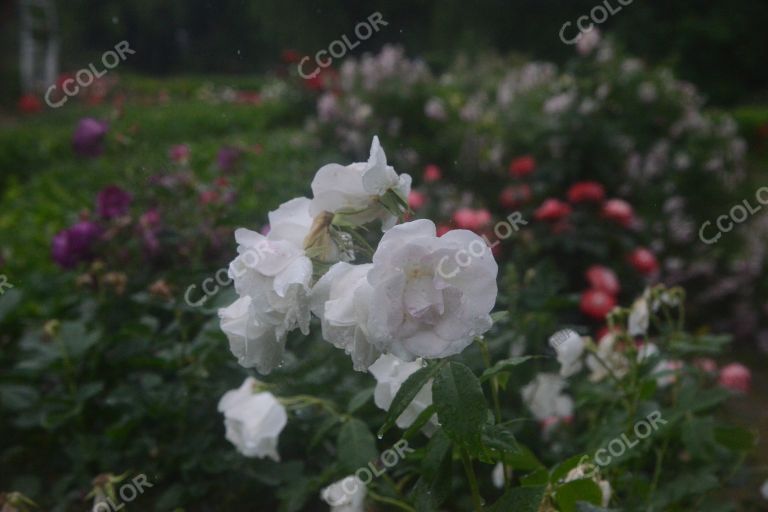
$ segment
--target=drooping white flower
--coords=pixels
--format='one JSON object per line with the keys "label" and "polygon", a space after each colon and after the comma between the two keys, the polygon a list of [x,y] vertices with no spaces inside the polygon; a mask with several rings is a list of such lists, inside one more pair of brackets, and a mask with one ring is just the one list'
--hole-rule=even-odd
{"label": "drooping white flower", "polygon": [[635,300],[630,310],[628,321],[628,332],[630,336],[642,336],[646,334],[649,326],[650,313],[649,308],[649,302],[650,292],[647,288],[642,296]]}
{"label": "drooping white flower", "polygon": [[501,489],[504,487],[504,469],[505,471],[504,465],[501,461],[494,466],[492,473],[492,483],[496,488]]}
{"label": "drooping white flower", "polygon": [[364,512],[363,504],[366,496],[366,485],[356,476],[350,475],[341,480],[336,482],[325,488],[321,492],[321,497],[326,503],[330,505],[330,512]]}
{"label": "drooping white flower", "polygon": [[762,484],[761,491],[760,489],[762,495],[765,500],[768,500],[768,481],[767,479],[763,485]]}
{"label": "drooping white flower", "polygon": [[549,339],[549,345],[557,351],[557,359],[561,366],[560,375],[563,377],[569,377],[579,372],[583,366],[582,360],[581,360],[585,345],[584,341],[580,335],[571,329],[564,329],[552,335]]}
{"label": "drooping white flower", "polygon": [[598,382],[612,373],[618,378],[622,377],[627,373],[629,366],[629,362],[624,354],[620,351],[616,345],[617,338],[614,333],[608,333],[601,338],[598,343],[597,356],[590,354],[586,360],[587,367],[591,370],[590,380]]}
{"label": "drooping white flower", "polygon": [[239,364],[245,367],[255,367],[262,373],[267,373],[280,364],[283,358],[285,342],[285,337],[278,338],[274,327],[267,323],[259,321],[252,298],[247,295],[238,299],[228,307],[219,310],[220,326],[228,338],[231,352],[237,357]]}
{"label": "drooping white flower", "polygon": [[344,220],[355,225],[362,225],[378,219],[382,222],[382,229],[387,230],[397,223],[397,214],[392,211],[399,199],[404,202],[410,193],[411,177],[407,174],[397,174],[392,166],[387,165],[386,156],[378,138],[374,136],[368,161],[355,163],[345,166],[333,163],[325,165],[318,170],[311,184],[313,195],[310,212],[313,217],[324,212],[344,214]]}
{"label": "drooping white flower", "polygon": [[497,292],[496,278],[498,267],[488,247],[478,235],[466,230],[453,230],[437,238],[435,224],[428,220],[417,220],[396,226],[385,233],[373,257],[373,267],[367,276],[372,289],[368,326],[369,340],[384,353],[391,353],[404,360],[412,360],[417,357],[442,358],[459,353],[471,343],[474,338],[491,328],[492,322],[489,314],[495,304]]}
{"label": "drooping white flower", "polygon": [[324,339],[338,348],[344,349],[352,358],[354,370],[366,371],[381,353],[368,341],[367,332],[368,310],[372,288],[367,280],[367,274],[373,264],[353,265],[343,262],[339,262],[332,266],[314,286],[311,295],[311,310],[321,321]]}
{"label": "drooping white flower", "polygon": [[231,350],[242,366],[255,367],[262,373],[268,373],[281,362],[286,334],[297,327],[306,335],[309,331],[310,312],[308,293],[313,270],[312,265],[303,248],[304,241],[314,221],[309,215],[309,199],[297,198],[283,204],[275,211],[269,213],[271,231],[265,236],[257,232],[241,228],[236,230],[235,237],[238,244],[238,256],[230,263],[229,274],[240,298],[231,305],[219,311],[222,329],[228,336]]}
{"label": "drooping white flower", "polygon": [[564,379],[558,375],[553,373],[539,373],[533,381],[528,384],[522,389],[521,393],[523,400],[532,412],[535,418],[541,421],[548,420],[551,418],[567,418],[572,417],[574,404],[571,397],[562,393],[565,383]]}
{"label": "drooping white flower", "polygon": [[277,448],[279,435],[287,423],[287,412],[281,403],[269,392],[254,393],[254,387],[259,382],[249,376],[239,388],[226,392],[219,401],[218,410],[224,414],[227,440],[234,444],[238,451],[247,457],[270,458],[276,461],[280,460]]}
{"label": "drooping white flower", "polygon": [[[411,362],[405,362],[390,354],[383,354],[368,369],[377,381],[374,393],[374,402],[380,409],[388,411],[394,398],[402,385],[411,375],[423,367],[424,363],[421,359]],[[408,428],[425,409],[432,405],[432,381],[430,380],[422,387],[413,400],[397,419],[396,424],[403,429]],[[429,433],[434,430],[437,424],[436,416],[433,416],[425,427],[425,432]]]}

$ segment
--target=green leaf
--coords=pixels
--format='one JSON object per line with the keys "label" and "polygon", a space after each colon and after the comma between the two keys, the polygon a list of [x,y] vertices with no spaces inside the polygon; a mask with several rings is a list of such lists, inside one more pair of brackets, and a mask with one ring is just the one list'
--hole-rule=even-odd
{"label": "green leaf", "polygon": [[490,507],[486,509],[486,512],[538,512],[542,501],[545,495],[546,486],[529,486],[527,487],[519,487],[510,489],[495,503]]}
{"label": "green leaf", "polygon": [[6,317],[16,309],[20,303],[22,296],[22,292],[14,288],[13,288],[0,295],[0,323],[2,323]]}
{"label": "green leaf", "polygon": [[443,366],[446,362],[442,361],[440,363],[428,366],[417,371],[410,376],[401,386],[393,400],[388,411],[384,423],[377,433],[380,438],[395,424],[397,419],[408,406],[423,387]]}
{"label": "green leaf", "polygon": [[360,391],[351,398],[347,407],[347,413],[352,414],[361,408],[373,395],[375,388],[371,387]]}
{"label": "green leaf", "polygon": [[451,440],[460,445],[476,451],[480,450],[482,430],[488,419],[488,406],[482,390],[480,382],[471,370],[466,366],[460,363],[452,361],[440,369],[435,378],[433,385],[433,401],[436,407],[439,421],[447,435]]}
{"label": "green leaf", "polygon": [[[536,457],[531,450],[517,441],[508,425],[486,425],[482,433],[483,452],[474,455],[484,462],[491,463],[502,461],[508,466],[515,470],[521,470],[525,471],[538,469],[543,467],[542,463]],[[492,458],[488,459],[487,454],[491,454]]]}
{"label": "green leaf", "polygon": [[497,311],[490,314],[491,318],[494,324],[495,324],[499,322],[506,321],[510,316],[509,312],[505,310],[501,310],[503,311]]}
{"label": "green leaf", "polygon": [[350,418],[342,427],[339,433],[337,447],[338,445],[338,458],[341,465],[347,471],[353,472],[359,468],[367,466],[369,462],[378,457],[375,440],[373,436],[365,423],[355,418]]}
{"label": "green leaf", "polygon": [[537,358],[543,356],[521,356],[517,357],[514,357],[498,361],[494,366],[485,370],[480,378],[481,382],[485,382],[486,381],[498,373],[511,370],[512,368],[521,364],[531,359]]}
{"label": "green leaf", "polygon": [[87,333],[84,324],[77,322],[63,322],[61,326],[58,336],[66,351],[67,356],[71,358],[76,359],[84,355],[87,350],[98,342],[99,336],[98,332]]}
{"label": "green leaf", "polygon": [[339,421],[338,416],[328,416],[320,425],[318,429],[312,437],[310,441],[308,446],[308,450],[313,449],[328,433]]}
{"label": "green leaf", "polygon": [[526,486],[530,486],[547,485],[549,482],[549,472],[546,468],[542,468],[523,476],[520,480],[521,485]]}
{"label": "green leaf", "polygon": [[434,512],[445,500],[450,495],[452,479],[452,446],[450,441],[442,430],[438,430],[430,440],[426,448],[426,454],[421,464],[421,476],[417,482],[411,494],[417,512]]}
{"label": "green leaf", "polygon": [[757,439],[754,433],[744,428],[729,426],[720,426],[715,428],[714,433],[715,440],[720,444],[735,451],[751,451],[756,445]]}
{"label": "green leaf", "polygon": [[597,505],[602,504],[602,492],[599,486],[591,479],[581,479],[565,483],[557,488],[553,496],[558,505],[561,512],[575,512],[577,502],[584,501]]}
{"label": "green leaf", "polygon": [[35,406],[39,398],[39,394],[37,390],[30,386],[7,384],[0,387],[0,404],[11,410],[17,411],[29,408]]}

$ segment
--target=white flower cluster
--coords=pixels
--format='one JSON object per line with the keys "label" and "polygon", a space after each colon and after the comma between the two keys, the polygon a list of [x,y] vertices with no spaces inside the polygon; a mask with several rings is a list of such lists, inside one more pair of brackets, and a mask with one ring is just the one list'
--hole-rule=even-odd
{"label": "white flower cluster", "polygon": [[[564,329],[553,334],[549,340],[550,346],[555,349],[560,367],[559,375],[554,373],[541,373],[521,391],[523,401],[545,428],[545,434],[551,426],[571,419],[574,407],[573,399],[562,391],[567,384],[566,379],[579,373],[586,366],[590,372],[589,379],[596,383],[609,377],[622,379],[631,369],[631,361],[627,355],[627,348],[616,331],[606,333],[598,341],[597,346],[587,337],[583,337],[570,329]],[[651,315],[663,306],[677,307],[681,299],[666,289],[651,290],[647,288],[626,312],[627,322],[623,329],[629,338],[647,338]],[[655,378],[658,387],[666,387],[675,382],[682,365],[680,361],[662,359],[659,348],[653,343],[645,339],[638,343],[634,358],[638,364],[654,364],[651,373]]]}
{"label": "white flower cluster", "polygon": [[[489,250],[449,279],[437,271],[441,261],[481,239],[471,231],[453,230],[438,238],[435,226],[430,220],[418,220],[397,225],[399,217],[405,210],[412,177],[397,173],[388,163],[378,138],[374,136],[368,161],[348,165],[328,164],[318,170],[312,182],[313,199],[296,197],[269,214],[270,232],[266,235],[245,229],[237,229],[238,255],[228,269],[240,298],[219,312],[221,327],[229,338],[230,348],[240,364],[266,374],[282,363],[287,334],[297,328],[308,335],[311,313],[320,318],[324,339],[349,354],[357,371],[366,371],[381,354],[392,354],[404,362],[422,358],[442,358],[457,354],[491,326],[490,312],[495,304],[497,265]],[[354,242],[362,237],[362,227],[378,221],[384,233],[370,262],[363,262]]]}

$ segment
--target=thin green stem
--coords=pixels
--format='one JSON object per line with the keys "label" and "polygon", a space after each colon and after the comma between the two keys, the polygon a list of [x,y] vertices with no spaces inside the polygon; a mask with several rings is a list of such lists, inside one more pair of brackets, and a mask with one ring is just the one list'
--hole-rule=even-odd
{"label": "thin green stem", "polygon": [[[500,424],[502,420],[499,395],[499,386],[497,378],[497,375],[493,375],[490,380],[492,399],[494,408],[496,423]],[[486,370],[491,368],[491,360],[490,353],[487,342],[481,337],[477,338]],[[503,471],[504,488],[509,489],[509,483],[506,468],[504,464]]]}
{"label": "thin green stem", "polygon": [[399,500],[378,494],[373,491],[369,488],[367,491],[367,495],[371,497],[375,501],[392,505],[408,512],[416,512],[415,508],[412,507],[406,503]]}
{"label": "thin green stem", "polygon": [[477,480],[472,463],[466,448],[461,448],[461,455],[466,475],[468,479],[474,505],[475,512],[483,512],[483,500],[480,494]]}

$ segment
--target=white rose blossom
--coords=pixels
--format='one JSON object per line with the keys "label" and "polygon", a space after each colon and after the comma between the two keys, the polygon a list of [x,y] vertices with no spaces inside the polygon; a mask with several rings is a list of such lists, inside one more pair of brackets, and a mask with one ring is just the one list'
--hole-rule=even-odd
{"label": "white rose blossom", "polygon": [[574,403],[571,397],[562,393],[566,383],[562,377],[553,373],[539,373],[532,382],[523,387],[521,393],[523,400],[529,408],[537,420],[542,421],[554,418],[571,418],[573,414]]}
{"label": "white rose blossom", "polygon": [[410,192],[412,178],[407,174],[397,174],[392,166],[387,165],[386,156],[378,138],[374,136],[368,161],[355,163],[345,166],[333,163],[325,165],[318,170],[311,184],[313,195],[310,212],[313,217],[325,212],[343,214],[345,221],[355,225],[362,225],[378,219],[382,222],[382,229],[387,230],[396,224],[398,217],[397,212],[392,212],[396,207],[399,211],[399,202],[405,202]]}
{"label": "white rose blossom", "polygon": [[564,329],[552,335],[549,339],[549,344],[557,351],[557,359],[561,366],[560,375],[567,378],[579,372],[583,366],[581,359],[585,348],[585,343],[582,337],[577,333],[570,329]]}
{"label": "white rose blossom", "polygon": [[466,230],[453,230],[437,238],[434,222],[422,219],[398,225],[385,233],[373,257],[373,265],[367,278],[373,289],[369,308],[368,339],[383,352],[392,354],[407,361],[420,357],[429,358],[443,358],[460,353],[471,343],[474,337],[482,334],[492,326],[490,313],[495,304],[497,292],[496,278],[498,267],[488,247],[478,235]]}
{"label": "white rose blossom", "polygon": [[306,335],[309,331],[310,314],[308,293],[313,271],[311,260],[307,257],[303,249],[304,239],[310,231],[313,221],[309,214],[309,199],[297,198],[283,204],[275,211],[269,213],[270,231],[267,236],[242,228],[236,230],[235,237],[238,243],[238,255],[230,265],[229,274],[240,298],[228,307],[219,310],[221,327],[229,339],[230,349],[242,366],[249,367],[255,366],[260,373],[268,373],[281,362],[287,333],[298,327]]}
{"label": "white rose blossom", "polygon": [[[370,366],[369,371],[377,381],[374,393],[374,402],[380,409],[388,411],[394,398],[402,385],[411,375],[423,367],[424,363],[421,359],[411,362],[405,362],[392,355],[386,354],[380,357]],[[430,380],[422,388],[396,421],[397,426],[403,429],[408,428],[425,409],[432,405],[432,381]],[[425,426],[425,433],[429,434],[434,431],[437,425],[437,418],[433,415]]]}
{"label": "white rose blossom", "polygon": [[364,512],[363,506],[366,494],[366,485],[356,476],[350,475],[341,480],[336,482],[325,488],[321,492],[321,498],[331,507],[329,512]]}
{"label": "white rose blossom", "polygon": [[321,321],[323,338],[351,356],[354,369],[358,371],[366,371],[381,353],[369,343],[367,333],[368,307],[373,289],[367,281],[367,274],[373,264],[353,265],[341,261],[332,266],[324,276],[313,287],[311,297],[311,310]]}
{"label": "white rose blossom", "polygon": [[630,310],[628,321],[628,332],[630,336],[642,336],[646,334],[648,330],[650,317],[649,304],[650,290],[646,289],[642,296],[635,300]]}
{"label": "white rose blossom", "polygon": [[269,458],[279,462],[280,458],[277,449],[279,435],[287,423],[287,412],[281,403],[269,392],[254,393],[254,388],[259,382],[249,376],[239,388],[226,392],[219,401],[218,410],[224,414],[226,431],[226,439],[233,443],[239,452],[248,457]]}
{"label": "white rose blossom", "polygon": [[621,351],[617,350],[616,344],[617,338],[614,333],[608,333],[601,338],[598,343],[597,356],[591,354],[586,358],[586,363],[591,372],[590,379],[594,382],[599,381],[606,377],[612,373],[618,378],[623,377],[627,372],[629,368],[629,362],[626,357]]}

